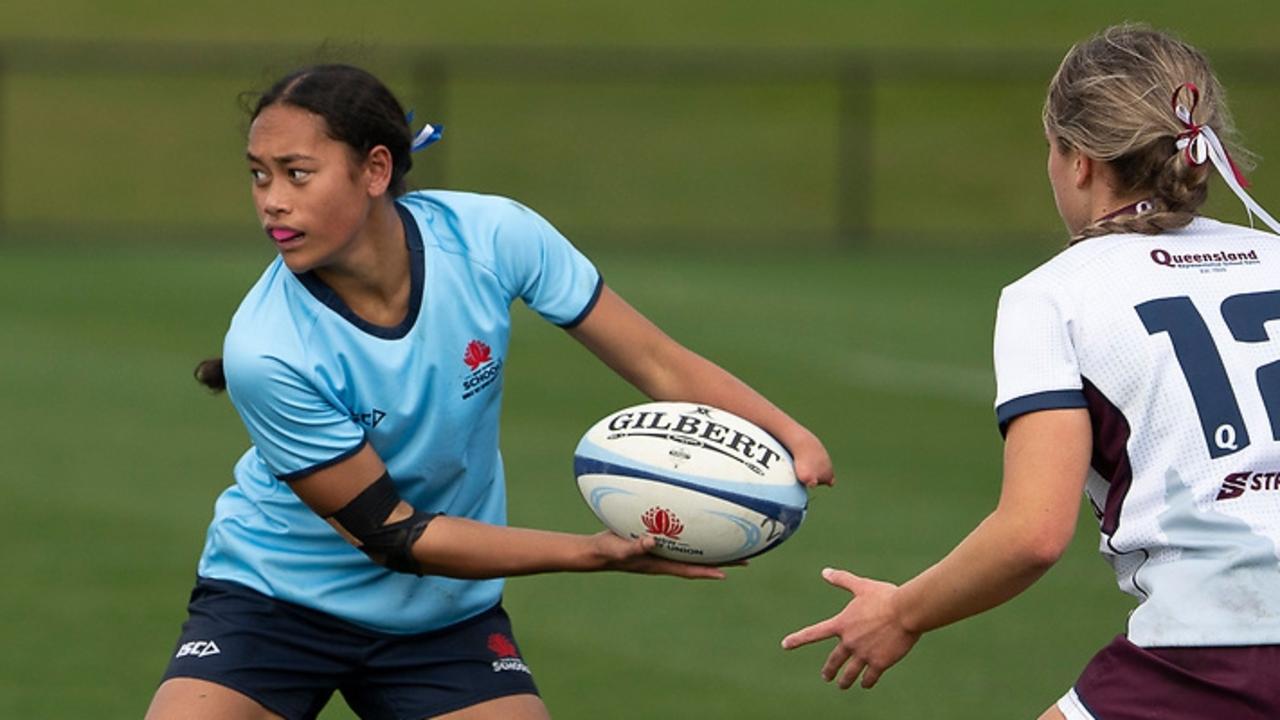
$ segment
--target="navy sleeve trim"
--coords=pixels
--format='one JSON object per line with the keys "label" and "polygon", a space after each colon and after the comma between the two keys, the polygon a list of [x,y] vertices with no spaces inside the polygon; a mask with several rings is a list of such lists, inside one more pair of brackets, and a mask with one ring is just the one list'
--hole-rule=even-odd
{"label": "navy sleeve trim", "polygon": [[1000,432],[1002,436],[1006,433],[1010,422],[1018,416],[1041,410],[1075,408],[1088,408],[1088,403],[1081,389],[1038,392],[1010,400],[998,406],[996,412]]}
{"label": "navy sleeve trim", "polygon": [[589,301],[584,308],[575,318],[568,322],[560,325],[561,328],[567,329],[571,329],[582,323],[595,307],[599,300],[604,286],[603,274],[599,274],[595,288]]}
{"label": "navy sleeve trim", "polygon": [[367,436],[355,447],[333,458],[304,469],[281,475],[277,475],[277,479],[286,483],[299,480],[318,471],[336,464],[348,459],[356,454],[368,444]]}

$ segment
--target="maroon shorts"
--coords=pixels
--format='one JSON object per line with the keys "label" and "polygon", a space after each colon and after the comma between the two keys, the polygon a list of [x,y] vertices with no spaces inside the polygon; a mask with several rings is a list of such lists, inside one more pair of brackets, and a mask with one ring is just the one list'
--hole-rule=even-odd
{"label": "maroon shorts", "polygon": [[[1120,635],[1093,657],[1073,688],[1076,700],[1097,720],[1273,720],[1280,717],[1280,645],[1142,648]],[[1069,718],[1080,716],[1067,712]]]}

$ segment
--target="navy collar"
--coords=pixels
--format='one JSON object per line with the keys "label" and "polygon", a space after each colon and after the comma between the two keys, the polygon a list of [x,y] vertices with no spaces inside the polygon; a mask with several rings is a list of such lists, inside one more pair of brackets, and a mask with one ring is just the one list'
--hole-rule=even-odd
{"label": "navy collar", "polygon": [[424,288],[424,258],[423,241],[416,221],[411,213],[399,203],[394,204],[404,229],[405,238],[410,257],[411,289],[407,313],[402,321],[394,326],[384,326],[371,323],[358,316],[336,293],[311,271],[294,275],[315,298],[361,330],[378,338],[392,340],[404,338],[413,327],[419,314]]}

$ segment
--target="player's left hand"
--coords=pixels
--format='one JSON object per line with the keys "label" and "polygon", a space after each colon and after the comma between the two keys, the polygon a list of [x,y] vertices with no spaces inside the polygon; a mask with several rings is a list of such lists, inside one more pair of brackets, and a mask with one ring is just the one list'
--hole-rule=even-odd
{"label": "player's left hand", "polygon": [[817,485],[833,485],[835,481],[832,461],[825,447],[817,437],[806,430],[801,438],[793,441],[786,447],[792,456],[795,473],[798,481],[807,487],[813,487]]}
{"label": "player's left hand", "polygon": [[845,571],[828,568],[823,570],[822,576],[828,583],[849,591],[855,596],[840,613],[824,621],[794,632],[783,639],[782,647],[789,650],[831,637],[839,637],[839,642],[829,655],[821,671],[822,677],[829,682],[839,674],[838,686],[848,690],[862,674],[862,688],[872,688],[885,671],[900,660],[915,644],[920,635],[904,629],[894,612],[891,600],[898,587],[892,584],[863,578]]}

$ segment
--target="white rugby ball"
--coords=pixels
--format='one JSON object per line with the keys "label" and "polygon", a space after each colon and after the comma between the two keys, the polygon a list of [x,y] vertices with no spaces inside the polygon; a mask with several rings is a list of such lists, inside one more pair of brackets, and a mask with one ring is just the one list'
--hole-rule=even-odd
{"label": "white rugby ball", "polygon": [[773,437],[752,423],[723,410],[687,402],[654,402],[617,410],[596,423],[584,434],[575,451],[574,471],[582,497],[605,526],[622,537],[654,536],[656,555],[689,563],[720,564],[754,556],[776,547],[799,528],[807,508],[807,491],[796,479],[791,456]]}

